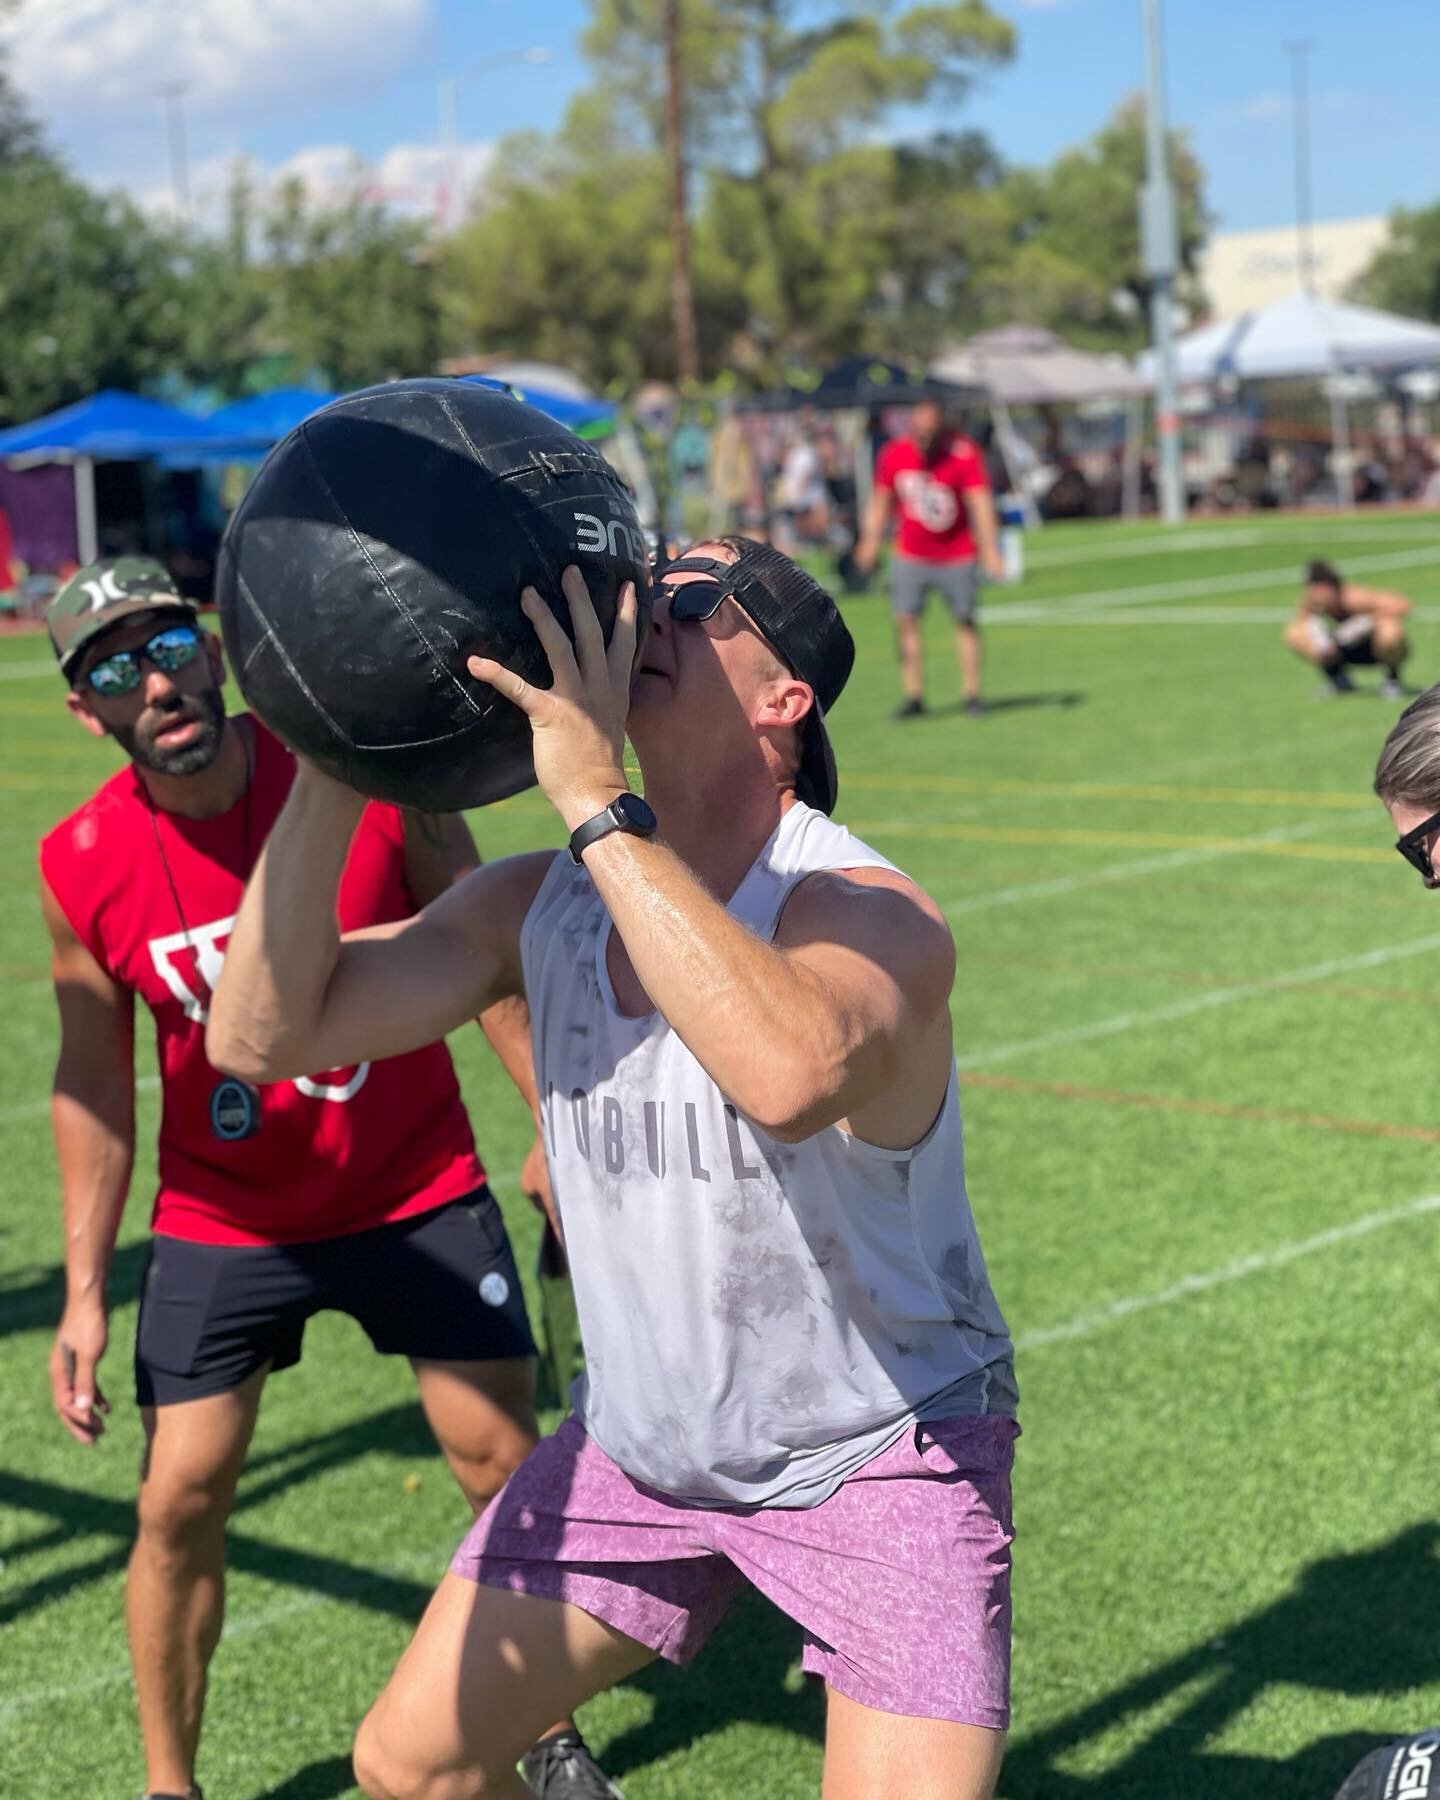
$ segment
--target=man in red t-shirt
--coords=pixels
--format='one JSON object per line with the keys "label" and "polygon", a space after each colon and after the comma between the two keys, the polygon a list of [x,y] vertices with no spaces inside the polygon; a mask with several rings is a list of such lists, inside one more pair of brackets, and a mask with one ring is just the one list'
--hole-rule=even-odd
{"label": "man in red t-shirt", "polygon": [[[134,1360],[145,1437],[136,1540],[127,1578],[127,1614],[150,1796],[191,1800],[207,1670],[223,1621],[224,1530],[268,1375],[298,1362],[306,1319],[322,1308],[350,1313],[380,1351],[410,1358],[427,1419],[465,1495],[478,1512],[535,1444],[533,1343],[505,1226],[486,1182],[445,1044],[257,1088],[221,1075],[205,1059],[206,1013],[245,882],[292,784],[294,757],[255,720],[225,717],[221,653],[158,563],[127,557],[79,571],[46,613],[74,716],[93,736],[114,738],[131,762],[43,840],[39,861],[62,1034],[52,1113],[64,1200],[67,1296],[49,1370],[57,1414],[78,1442],[95,1443],[109,1408],[95,1377],[108,1337],[106,1283],[134,1154],[134,997],[154,1015],[163,1100],[153,1247],[143,1286]],[[354,841],[337,902],[340,921],[351,930],[407,918],[479,864],[464,821],[371,804]],[[526,1009],[512,1001],[480,1021],[533,1110],[536,1106]],[[587,1775],[571,1794],[615,1794],[568,1726],[537,1751]]]}
{"label": "man in red t-shirt", "polygon": [[1004,579],[995,507],[982,456],[976,445],[949,429],[941,400],[925,397],[913,407],[910,436],[889,441],[879,454],[870,509],[854,558],[863,573],[873,571],[883,537],[894,515],[899,517],[891,569],[891,591],[904,699],[894,717],[907,720],[924,714],[923,658],[920,619],[927,593],[934,588],[947,601],[957,626],[957,651],[966,713],[981,713],[981,649],[977,618],[977,565],[992,581]]}

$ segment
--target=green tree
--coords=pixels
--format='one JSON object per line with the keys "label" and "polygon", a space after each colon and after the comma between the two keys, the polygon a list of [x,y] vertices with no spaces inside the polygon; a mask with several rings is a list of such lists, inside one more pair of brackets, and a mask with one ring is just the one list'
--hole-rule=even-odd
{"label": "green tree", "polygon": [[[686,85],[684,150],[699,198],[691,251],[702,366],[710,375],[744,357],[756,379],[777,379],[794,360],[824,361],[854,348],[891,348],[896,331],[938,333],[940,308],[974,260],[997,240],[996,164],[977,139],[941,139],[928,150],[877,145],[872,139],[898,107],[961,98],[979,69],[1003,62],[1013,51],[1013,29],[979,1],[863,13],[800,6],[799,0],[684,0],[678,38]],[[443,284],[452,341],[474,350],[523,346],[573,363],[606,382],[674,373],[665,141],[664,0],[597,0],[586,46],[599,78],[554,138],[505,146],[477,214],[444,253]],[[977,187],[981,166],[992,191],[980,203],[948,190],[958,175]]]}
{"label": "green tree", "polygon": [[1367,303],[1414,318],[1440,322],[1440,201],[1426,208],[1399,208],[1390,215],[1388,239],[1353,286],[1354,297]]}
{"label": "green tree", "polygon": [[[563,130],[551,139],[529,134],[504,144],[486,184],[485,197],[474,217],[439,250],[438,271],[449,343],[469,352],[516,351],[577,367],[600,385],[631,385],[642,377],[675,374],[666,173],[662,157],[622,129],[598,96],[585,96],[572,108]],[[691,252],[703,366],[715,368],[743,314],[738,304],[739,276],[716,263],[711,246],[698,237]]]}
{"label": "green tree", "polygon": [[0,417],[9,423],[32,417],[108,386],[140,388],[156,383],[175,368],[182,340],[183,284],[167,243],[127,201],[90,192],[45,155],[28,155],[8,165],[0,182],[0,326],[6,350],[0,361]]}
{"label": "green tree", "polygon": [[434,372],[441,352],[441,314],[425,231],[418,225],[392,217],[382,207],[357,192],[339,205],[318,207],[308,203],[299,181],[286,183],[260,219],[261,265],[258,276],[265,299],[265,318],[258,329],[268,349],[286,352],[298,374],[317,369],[337,387],[352,388],[390,378]]}
{"label": "green tree", "polygon": [[[980,71],[1002,65],[1014,53],[1014,29],[979,0],[865,9],[804,5],[797,0],[687,0],[681,42],[687,80],[687,156],[707,180],[699,236],[713,235],[742,276],[748,331],[766,373],[778,375],[780,353],[817,360],[863,344],[871,321],[894,312],[896,291],[883,247],[885,221],[902,215],[913,199],[915,170],[894,148],[876,153],[873,139],[901,107],[960,103]],[[617,94],[654,144],[661,104],[660,0],[599,0],[586,44],[607,92]]]}
{"label": "green tree", "polygon": [[[1060,155],[1048,169],[1016,171],[1007,185],[1018,236],[1012,261],[992,275],[984,308],[995,324],[1011,320],[1044,325],[1097,348],[1130,348],[1145,340],[1144,305],[1148,290],[1141,263],[1137,201],[1146,166],[1144,116],[1140,99],[1126,100],[1089,141]],[[1201,300],[1195,266],[1208,229],[1203,192],[1203,172],[1182,134],[1172,134],[1169,145],[1170,174],[1175,187],[1181,270],[1179,297],[1194,306]]]}

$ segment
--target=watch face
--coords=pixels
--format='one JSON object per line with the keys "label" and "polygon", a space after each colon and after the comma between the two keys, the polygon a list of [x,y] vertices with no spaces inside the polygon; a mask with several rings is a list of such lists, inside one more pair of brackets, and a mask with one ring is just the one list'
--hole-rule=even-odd
{"label": "watch face", "polygon": [[656,815],[645,800],[636,794],[628,792],[617,797],[612,809],[623,821],[626,828],[645,834],[653,833],[657,826]]}

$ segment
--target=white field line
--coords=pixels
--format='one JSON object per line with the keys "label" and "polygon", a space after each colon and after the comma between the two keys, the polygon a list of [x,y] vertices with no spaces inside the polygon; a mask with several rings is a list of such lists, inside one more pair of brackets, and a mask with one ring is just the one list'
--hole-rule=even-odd
{"label": "white field line", "polygon": [[1164,1307],[1255,1274],[1289,1265],[1305,1257],[1369,1235],[1440,1211],[1440,1194],[1430,1194],[1392,1208],[1378,1210],[1322,1232],[1242,1257],[1209,1271],[1186,1276],[1167,1287],[1151,1293],[1123,1297],[1054,1325],[1018,1334],[1016,1350],[1026,1351],[1080,1338],[1139,1313]]}
{"label": "white field line", "polygon": [[[130,1683],[132,1674],[123,1648],[110,1668],[76,1680],[27,1689],[0,1701],[0,1727],[40,1707]],[[354,1595],[332,1596],[320,1591],[309,1591],[230,1617],[223,1628],[222,1642],[238,1641],[268,1630],[295,1615],[303,1614],[332,1599],[346,1605]],[[397,1559],[375,1573],[378,1579],[433,1573],[437,1579],[457,1540],[452,1539],[428,1552],[416,1552]],[[363,1592],[366,1582],[357,1583],[358,1591]]]}
{"label": "white field line", "polygon": [[[1245,853],[1245,846],[1305,839],[1330,829],[1342,828],[1348,822],[1342,814],[1326,819],[1254,833],[1221,846],[1171,851],[1149,857],[1110,864],[1090,871],[1029,883],[1019,884],[941,903],[943,912],[951,918],[1031,900],[1051,898],[1114,882],[1120,882]],[[1373,818],[1372,808],[1358,809],[1351,824]]]}
{"label": "white field line", "polygon": [[54,660],[30,659],[18,662],[0,664],[0,679],[15,679],[38,678],[45,675],[56,676],[57,666]]}
{"label": "white field line", "polygon": [[[1063,607],[1058,606],[1045,613],[1027,611],[1024,617],[1010,618],[1002,614],[986,615],[986,626],[1042,627],[1058,625],[1139,627],[1152,625],[1231,626],[1254,624],[1279,625],[1295,616],[1295,609],[1290,607],[1185,608],[1170,610],[1160,607],[1129,611],[1071,613]],[[1417,623],[1440,621],[1440,610],[1416,610],[1411,616]]]}
{"label": "white field line", "polygon": [[1038,568],[1083,567],[1093,562],[1136,559],[1156,555],[1251,547],[1269,543],[1286,545],[1297,540],[1309,544],[1323,536],[1325,544],[1388,541],[1400,532],[1409,537],[1435,535],[1437,520],[1423,515],[1344,524],[1333,521],[1321,525],[1298,519],[1264,529],[1243,527],[1210,529],[1195,527],[1096,548],[1055,547],[1044,529],[1031,532],[1026,541],[1026,566]]}
{"label": "white field line", "polygon": [[1121,1034],[1140,1027],[1187,1017],[1252,998],[1271,994],[1363,969],[1372,968],[1440,949],[1440,933],[1380,948],[1353,956],[1337,958],[1257,980],[1212,989],[1159,1007],[1128,1011],[1080,1025],[978,1050],[956,1060],[960,1069],[985,1067],[1038,1051]]}
{"label": "white field line", "polygon": [[[986,618],[993,623],[1003,616],[1022,618],[1041,608],[1048,612],[1058,606],[1079,611],[1133,606],[1155,601],[1206,597],[1223,593],[1251,591],[1271,586],[1300,590],[1299,572],[1289,565],[1283,569],[1275,567],[1218,575],[1056,596],[991,608]],[[1349,559],[1346,571],[1375,572],[1440,564],[1440,541],[1420,548]]]}

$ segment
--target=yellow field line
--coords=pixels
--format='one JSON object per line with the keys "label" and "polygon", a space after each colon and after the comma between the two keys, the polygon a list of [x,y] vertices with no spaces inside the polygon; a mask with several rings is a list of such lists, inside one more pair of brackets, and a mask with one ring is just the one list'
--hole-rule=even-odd
{"label": "yellow field line", "polygon": [[842,778],[846,788],[929,791],[984,797],[1024,796],[1167,801],[1195,804],[1229,804],[1268,807],[1338,809],[1364,804],[1364,792],[1312,791],[1242,788],[1195,788],[1182,786],[1091,782],[1053,782],[1019,779],[986,779],[941,775],[888,776],[845,771]]}
{"label": "yellow field line", "polygon": [[883,820],[850,822],[850,829],[860,836],[942,839],[964,842],[1055,847],[1172,849],[1285,857],[1322,861],[1374,862],[1389,867],[1393,859],[1393,850],[1303,842],[1222,838],[1169,833],[1081,830],[1070,828],[1030,828]]}

